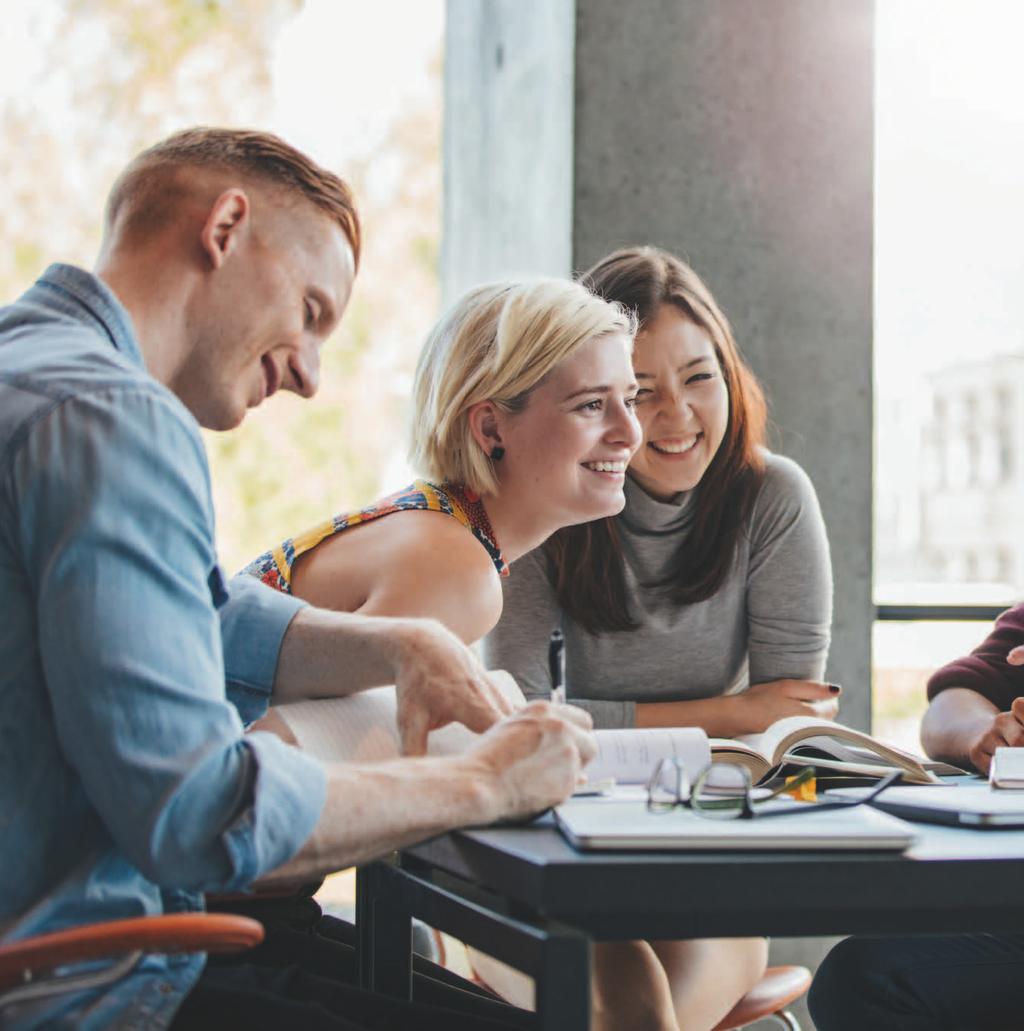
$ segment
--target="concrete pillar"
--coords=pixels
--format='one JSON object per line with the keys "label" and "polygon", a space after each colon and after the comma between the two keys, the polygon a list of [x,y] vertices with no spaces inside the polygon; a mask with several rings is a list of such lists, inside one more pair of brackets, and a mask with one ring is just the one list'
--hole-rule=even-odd
{"label": "concrete pillar", "polygon": [[447,303],[475,284],[514,275],[567,275],[572,267],[573,144],[575,13],[574,0],[449,0],[446,21],[444,90],[444,203],[441,257],[442,299]]}
{"label": "concrete pillar", "polygon": [[524,0],[449,0],[446,60],[445,212],[442,278],[447,298],[480,280],[525,271],[561,274],[582,268],[617,245],[654,242],[687,257],[708,283],[732,322],[738,341],[768,390],[776,448],[804,465],[818,489],[832,542],[836,604],[829,678],[845,685],[843,718],[865,728],[870,718],[872,475],[873,4],[871,0]]}
{"label": "concrete pillar", "polygon": [[817,487],[832,541],[836,607],[829,677],[845,686],[843,718],[865,728],[870,719],[872,358],[873,74],[873,7],[864,0],[662,0],[632,3],[589,1],[578,8],[577,35],[573,257],[577,269],[625,243],[654,242],[687,257],[709,285],[731,320],[740,345],[768,390],[777,448],[803,464]]}

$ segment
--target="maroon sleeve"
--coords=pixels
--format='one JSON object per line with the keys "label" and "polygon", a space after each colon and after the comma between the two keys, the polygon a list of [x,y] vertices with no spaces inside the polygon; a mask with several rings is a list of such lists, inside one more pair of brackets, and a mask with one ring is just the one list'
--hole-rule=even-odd
{"label": "maroon sleeve", "polygon": [[998,619],[987,639],[967,656],[957,659],[938,670],[928,681],[927,690],[928,698],[932,699],[942,691],[952,687],[961,687],[975,691],[988,699],[1002,711],[1008,711],[1014,699],[1024,695],[1024,666],[1011,666],[1006,661],[1006,656],[1011,649],[1024,644],[1024,602],[1004,612]]}

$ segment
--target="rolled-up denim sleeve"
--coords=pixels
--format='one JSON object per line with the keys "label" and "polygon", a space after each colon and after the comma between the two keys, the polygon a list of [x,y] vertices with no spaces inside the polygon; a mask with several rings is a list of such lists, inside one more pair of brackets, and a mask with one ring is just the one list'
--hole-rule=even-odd
{"label": "rolled-up denim sleeve", "polygon": [[235,706],[246,726],[265,715],[270,701],[281,644],[292,620],[305,603],[294,597],[272,589],[249,575],[242,574],[233,578],[229,584],[227,600],[220,610],[226,681],[228,698]]}
{"label": "rolled-up denim sleeve", "polygon": [[288,619],[274,604],[257,619],[251,605],[228,615],[226,632],[218,615],[220,580],[213,543],[213,516],[205,455],[195,422],[174,398],[159,388],[131,387],[105,389],[59,403],[32,427],[16,453],[10,473],[27,573],[34,587],[42,670],[61,750],[116,845],[145,876],[162,887],[201,890],[237,890],[291,858],[313,831],[325,798],[325,772],[317,762],[267,735],[245,736],[238,710],[226,699],[223,631],[231,643],[252,628],[267,633],[250,668],[240,661],[234,672],[252,684],[273,680],[272,662]]}
{"label": "rolled-up denim sleeve", "polygon": [[272,734],[255,732],[245,736],[244,745],[251,753],[256,767],[251,804],[242,808],[224,836],[224,842],[230,857],[233,879],[220,890],[240,890],[265,873],[279,866],[293,856],[301,844],[311,835],[324,804],[326,790],[323,772],[315,761],[303,755]]}

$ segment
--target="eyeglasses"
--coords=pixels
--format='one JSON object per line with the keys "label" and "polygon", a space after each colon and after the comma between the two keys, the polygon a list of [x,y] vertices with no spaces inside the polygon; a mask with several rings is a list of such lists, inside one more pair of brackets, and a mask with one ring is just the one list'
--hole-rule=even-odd
{"label": "eyeglasses", "polygon": [[678,807],[688,808],[700,816],[715,819],[745,819],[818,812],[848,808],[869,803],[883,791],[901,779],[901,770],[884,776],[867,795],[858,799],[777,807],[765,805],[783,794],[791,792],[814,779],[816,774],[814,767],[806,767],[785,782],[764,792],[755,790],[749,769],[736,763],[715,763],[702,770],[691,786],[685,767],[677,758],[660,759],[653,771],[647,785],[647,810],[656,813],[667,813]]}

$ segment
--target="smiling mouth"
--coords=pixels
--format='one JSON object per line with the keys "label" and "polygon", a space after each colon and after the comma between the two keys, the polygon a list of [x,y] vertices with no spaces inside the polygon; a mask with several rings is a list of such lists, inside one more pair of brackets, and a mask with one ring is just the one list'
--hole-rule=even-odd
{"label": "smiling mouth", "polygon": [[592,471],[603,473],[607,473],[624,474],[628,463],[624,460],[618,461],[598,461],[582,463],[584,467]]}
{"label": "smiling mouth", "polygon": [[280,377],[276,366],[269,356],[264,356],[262,360],[262,366],[265,384],[265,391],[264,400],[270,397],[279,390],[280,382]]}
{"label": "smiling mouth", "polygon": [[686,455],[693,451],[704,436],[703,432],[699,432],[692,437],[675,440],[650,441],[647,446],[659,454],[670,456]]}

